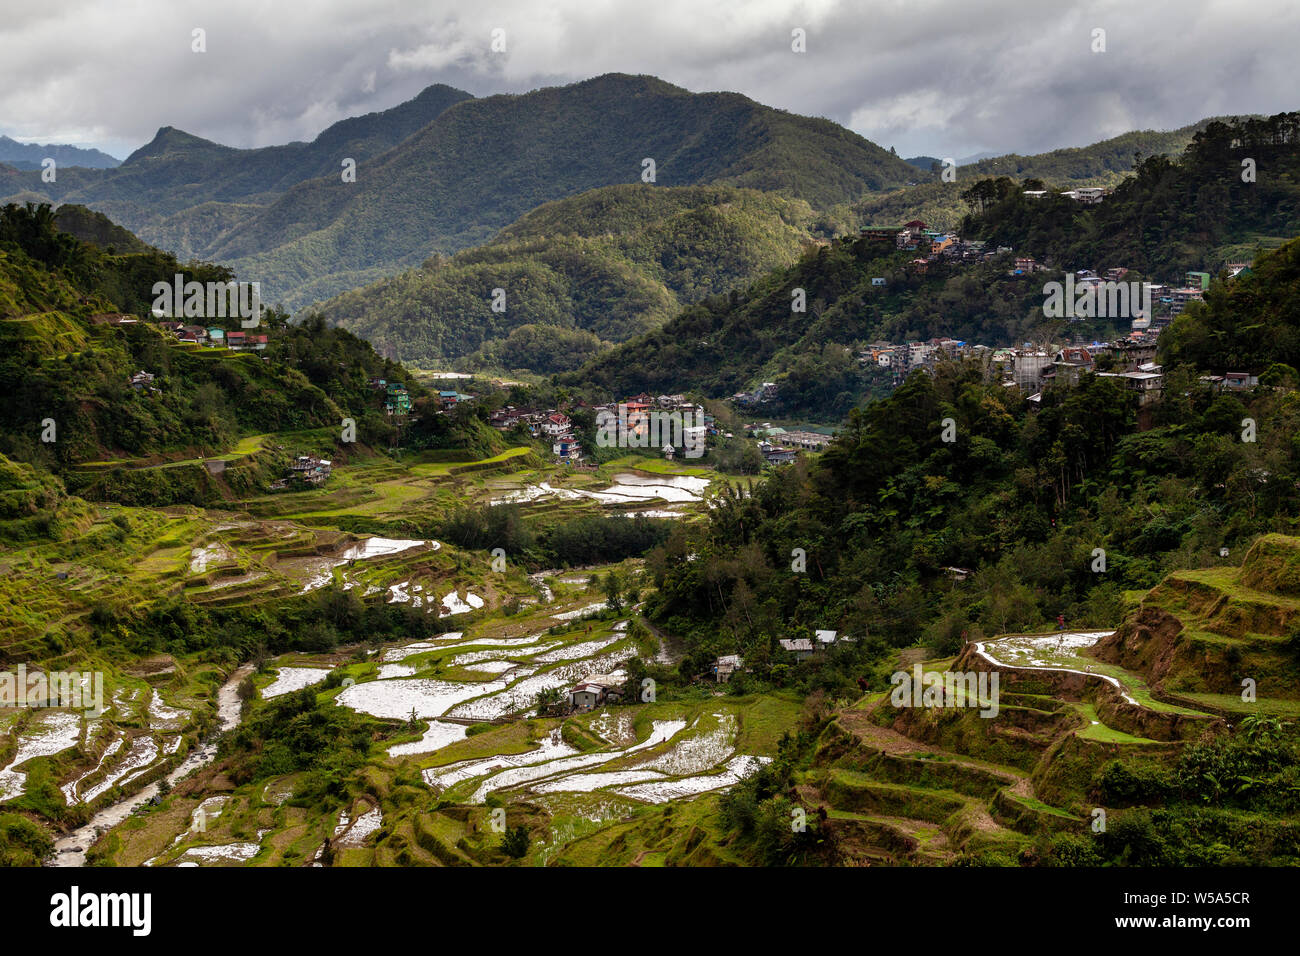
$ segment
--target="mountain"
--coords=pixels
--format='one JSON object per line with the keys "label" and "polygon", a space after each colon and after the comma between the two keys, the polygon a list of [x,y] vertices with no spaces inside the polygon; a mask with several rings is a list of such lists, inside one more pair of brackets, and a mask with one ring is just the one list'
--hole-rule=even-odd
{"label": "mountain", "polygon": [[536,205],[600,186],[641,181],[645,158],[653,160],[657,187],[713,183],[787,192],[816,206],[846,201],[870,190],[904,183],[914,171],[877,146],[825,120],[804,118],[769,108],[733,93],[694,94],[650,77],[610,75],[574,85],[462,103],[360,173],[354,190],[331,179],[303,183],[220,243],[210,253],[249,275],[268,276],[274,289],[289,288],[284,301],[299,305],[404,265],[416,265],[432,251],[452,251],[490,239],[494,232]]}
{"label": "mountain", "polygon": [[904,159],[907,164],[914,166],[928,173],[931,172],[932,168],[935,164],[942,164],[941,158],[930,156],[917,156]]}
{"label": "mountain", "polygon": [[655,186],[714,184],[785,192],[818,208],[851,201],[872,190],[901,185],[916,176],[916,170],[877,146],[831,122],[768,108],[734,92],[695,94],[652,77],[611,74],[573,85],[476,100],[444,88],[422,125],[407,124],[373,146],[392,146],[384,152],[359,150],[356,183],[342,182],[339,163],[345,149],[330,130],[309,147],[293,146],[235,151],[167,128],[113,172],[68,178],[49,191],[31,174],[14,189],[98,208],[157,246],[231,265],[243,278],[262,281],[265,298],[298,307],[421,262],[434,252],[449,253],[487,240],[525,212],[543,203],[606,185],[642,182],[643,160],[653,159]]}
{"label": "mountain", "polygon": [[165,125],[152,140],[132,153],[116,170],[60,170],[55,183],[43,183],[37,173],[5,176],[0,168],[0,192],[11,192],[9,200],[83,203],[105,213],[152,244],[186,258],[209,255],[219,236],[249,219],[292,186],[315,177],[330,176],[339,179],[345,157],[360,163],[382,154],[428,124],[445,109],[471,95],[444,85],[433,85],[413,99],[390,109],[343,120],[328,127],[312,141],[252,149],[230,148]]}
{"label": "mountain", "polygon": [[[479,364],[545,373],[573,369],[604,343],[621,341],[669,320],[685,305],[745,284],[774,268],[792,264],[813,240],[813,233],[830,228],[806,202],[775,194],[720,186],[665,187],[631,184],[599,188],[540,206],[501,231],[491,242],[446,258],[434,257],[415,269],[333,298],[319,307],[323,317],[369,339],[381,352],[425,368],[471,355]],[[492,310],[492,289],[506,290],[505,312]]]}
{"label": "mountain", "polygon": [[0,164],[6,164],[21,170],[41,170],[43,161],[48,158],[55,159],[56,172],[64,167],[78,167],[98,169],[106,169],[119,166],[120,160],[97,149],[76,147],[68,145],[21,143],[5,135],[0,135]]}
{"label": "mountain", "polygon": [[1198,132],[1216,120],[1209,118],[1173,131],[1135,131],[1085,146],[1029,155],[991,153],[959,159],[955,182],[941,182],[926,161],[933,157],[917,157],[906,161],[928,173],[918,185],[870,194],[853,203],[847,215],[857,224],[903,222],[918,219],[940,230],[957,230],[967,209],[959,194],[981,178],[1008,177],[1020,182],[1039,178],[1047,187],[1065,189],[1080,186],[1114,186],[1134,169],[1135,153],[1147,158],[1155,155],[1180,156]]}
{"label": "mountain", "polygon": [[982,176],[1010,176],[1020,179],[1037,178],[1052,186],[1063,186],[1067,183],[1079,185],[1109,185],[1133,169],[1135,152],[1145,157],[1156,155],[1175,156],[1181,153],[1197,134],[1211,123],[1227,121],[1231,117],[1210,117],[1172,131],[1143,130],[1130,132],[1085,146],[1059,149],[1032,155],[1011,154],[983,157],[959,164],[958,179]]}
{"label": "mountain", "polygon": [[[1216,271],[1228,261],[1249,261],[1260,249],[1274,247],[1300,234],[1300,113],[1293,112],[1262,119],[1210,123],[1197,132],[1179,160],[1152,154],[1098,206],[1084,205],[1062,197],[1026,198],[1020,184],[1008,177],[978,181],[961,195],[981,211],[962,228],[968,236],[1007,246],[1055,265],[1087,264],[1091,267],[1122,266],[1168,281],[1179,281],[1188,269]],[[1247,165],[1257,173],[1247,179]]]}
{"label": "mountain", "polygon": [[[848,236],[725,297],[713,297],[689,307],[661,327],[627,341],[563,379],[619,395],[697,390],[721,398],[768,380],[779,385],[780,411],[837,420],[864,396],[878,392],[875,370],[858,364],[853,349],[876,340],[909,341],[948,336],[992,346],[1021,343],[1050,328],[1042,314],[1042,284],[1009,275],[1011,258],[958,267],[935,263],[921,276],[907,266],[913,256]],[[1229,259],[1253,260],[1258,250],[1300,235],[1300,114],[1284,114],[1265,120],[1211,124],[1198,133],[1180,161],[1152,155],[1100,205],[1088,206],[1063,197],[1025,198],[1020,184],[1009,178],[978,180],[958,194],[972,210],[962,227],[963,235],[1038,258],[1057,269],[1125,267],[1156,281],[1180,283],[1188,269],[1216,272]],[[1273,361],[1300,366],[1294,304],[1296,243],[1291,243],[1259,266],[1266,273],[1268,296],[1255,281],[1210,293],[1208,319],[1193,311],[1169,331],[1168,347],[1206,368],[1262,371]],[[1265,174],[1250,184],[1222,170],[1239,170],[1245,156],[1256,158]],[[1123,330],[1101,321],[1075,329],[1103,340]],[[791,311],[791,293],[796,287],[807,290],[807,312]]]}
{"label": "mountain", "polygon": [[131,232],[115,223],[105,215],[77,204],[65,204],[59,207],[54,217],[54,225],[60,231],[105,250],[118,253],[146,253],[155,251]]}

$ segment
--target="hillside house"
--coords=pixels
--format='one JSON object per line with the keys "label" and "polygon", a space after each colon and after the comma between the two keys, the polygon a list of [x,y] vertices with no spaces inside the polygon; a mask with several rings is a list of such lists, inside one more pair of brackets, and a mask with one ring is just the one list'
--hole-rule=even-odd
{"label": "hillside house", "polygon": [[608,703],[617,703],[621,701],[627,678],[623,671],[615,671],[607,674],[595,674],[589,675],[569,690],[568,697],[570,708],[575,711],[586,711]]}
{"label": "hillside house", "polygon": [[712,669],[717,683],[725,683],[729,682],[733,674],[743,667],[743,658],[735,654],[718,656]]}
{"label": "hillside house", "polygon": [[783,443],[805,450],[814,451],[821,451],[832,442],[833,436],[825,435],[820,433],[805,431],[787,431],[780,436]]}
{"label": "hillside house", "polygon": [[308,455],[299,455],[289,464],[288,479],[312,486],[319,486],[330,476],[332,469],[332,461]]}
{"label": "hillside house", "polygon": [[581,446],[579,441],[572,433],[555,437],[552,444],[552,453],[559,461],[566,462],[581,459]]}
{"label": "hillside house", "polygon": [[896,245],[900,234],[904,227],[900,225],[872,225],[861,227],[860,232],[860,237],[869,243],[873,243]]}
{"label": "hillside house", "polygon": [[553,412],[545,418],[542,424],[542,431],[546,436],[554,438],[571,433],[572,429],[572,422],[568,416],[560,412]]}
{"label": "hillside house", "polygon": [[489,424],[494,428],[501,431],[508,431],[514,428],[523,420],[520,412],[511,405],[492,412],[489,418]]}
{"label": "hillside house", "polygon": [[796,660],[802,662],[812,657],[815,651],[812,641],[807,638],[798,638],[796,639],[781,639],[779,642],[782,648],[794,656]]}
{"label": "hillside house", "polygon": [[797,449],[791,447],[779,446],[766,442],[760,442],[759,447],[760,453],[768,464],[779,465],[790,464],[794,462],[797,456]]}
{"label": "hillside house", "polygon": [[1117,378],[1125,389],[1136,393],[1139,397],[1139,404],[1144,405],[1157,401],[1162,393],[1163,385],[1163,376],[1161,372],[1153,371],[1133,371],[1118,373],[1098,373],[1098,378]]}
{"label": "hillside house", "polygon": [[438,399],[440,410],[445,411],[450,411],[460,404],[472,400],[474,396],[466,394],[453,390],[441,390],[438,394]]}
{"label": "hillside house", "polygon": [[156,378],[153,374],[140,370],[130,378],[130,384],[132,388],[138,391],[159,391],[152,386]]}
{"label": "hillside house", "polygon": [[1081,374],[1093,371],[1095,366],[1093,356],[1087,348],[1079,347],[1066,347],[1057,352],[1053,362],[1055,373],[1054,380],[1055,384],[1073,387],[1078,386]]}
{"label": "hillside house", "polygon": [[408,389],[402,384],[398,382],[391,382],[386,385],[385,413],[389,415],[406,415],[412,410],[412,404]]}

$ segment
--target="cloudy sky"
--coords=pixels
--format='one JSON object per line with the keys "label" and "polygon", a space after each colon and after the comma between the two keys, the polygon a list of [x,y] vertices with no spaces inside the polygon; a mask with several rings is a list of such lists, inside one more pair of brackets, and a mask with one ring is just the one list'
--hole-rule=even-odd
{"label": "cloudy sky", "polygon": [[[978,152],[1034,152],[1095,141],[1136,128],[1172,129],[1210,115],[1300,109],[1296,51],[1300,48],[1300,5],[1293,0],[803,0],[255,0],[115,0],[60,0],[56,3],[5,3],[0,30],[0,132],[24,141],[93,145],[122,158],[167,124],[232,146],[251,147],[311,138],[337,119],[397,105],[431,83],[445,83],[481,96],[562,84],[609,72],[650,73],[694,91],[732,90],[792,112],[828,117],[901,154],[964,157]],[[806,53],[791,51],[794,29],[806,31]],[[206,53],[192,51],[196,28],[205,31]],[[494,30],[504,31],[504,52],[491,50]],[[1105,51],[1094,52],[1097,31],[1103,29]]]}

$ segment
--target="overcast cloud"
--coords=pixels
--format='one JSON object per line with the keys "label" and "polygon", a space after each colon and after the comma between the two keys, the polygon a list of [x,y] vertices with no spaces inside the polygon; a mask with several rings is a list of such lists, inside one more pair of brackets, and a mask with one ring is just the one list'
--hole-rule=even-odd
{"label": "overcast cloud", "polygon": [[[311,138],[337,119],[397,105],[432,83],[445,83],[479,96],[567,83],[608,72],[650,73],[693,91],[735,90],[768,105],[830,118],[904,155],[961,156],[987,151],[1028,153],[1091,142],[1137,128],[1171,129],[1217,113],[1273,113],[1300,107],[1296,50],[1300,48],[1300,5],[1293,0],[1106,0],[1099,2],[1000,0],[724,0],[431,0],[302,0],[274,3],[264,0],[17,3],[5,0],[0,20],[0,131],[21,140],[92,145],[123,158],[166,124],[229,145],[251,147]],[[791,52],[791,30],[805,29],[807,53]],[[191,52],[192,30],[205,29],[207,53]],[[505,30],[505,53],[490,51],[493,29]],[[1105,29],[1106,53],[1091,52],[1096,28]]]}

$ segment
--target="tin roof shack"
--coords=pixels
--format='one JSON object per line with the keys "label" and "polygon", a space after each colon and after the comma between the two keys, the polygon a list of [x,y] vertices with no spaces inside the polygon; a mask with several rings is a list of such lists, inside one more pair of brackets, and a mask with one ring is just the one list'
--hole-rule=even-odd
{"label": "tin roof shack", "polygon": [[800,638],[796,639],[781,639],[779,643],[783,649],[794,655],[795,659],[801,662],[809,659],[814,655],[815,649],[811,640],[807,638]]}
{"label": "tin roof shack", "polygon": [[621,701],[627,678],[626,672],[616,671],[606,674],[590,674],[570,690],[568,695],[571,711],[586,711],[608,703],[617,703]]}

